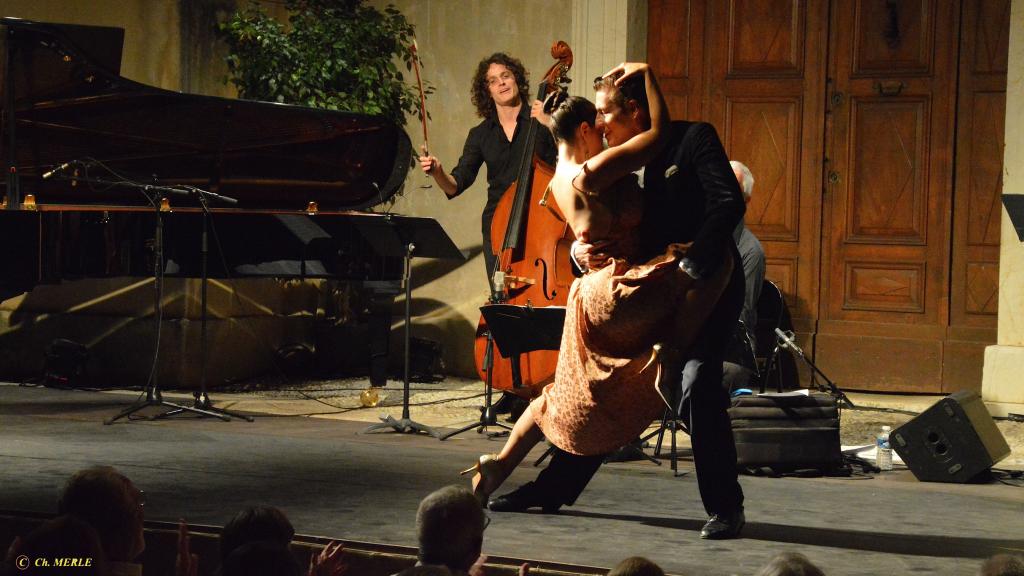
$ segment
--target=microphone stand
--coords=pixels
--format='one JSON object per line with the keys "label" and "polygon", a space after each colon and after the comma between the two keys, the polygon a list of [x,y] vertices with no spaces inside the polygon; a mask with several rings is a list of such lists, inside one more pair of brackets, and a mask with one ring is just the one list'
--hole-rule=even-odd
{"label": "microphone stand", "polygon": [[[194,393],[193,412],[197,412],[202,416],[214,416],[227,421],[232,417],[243,419],[249,422],[255,422],[252,417],[212,406],[206,386],[208,349],[207,344],[207,322],[208,312],[207,297],[208,275],[208,230],[209,208],[207,202],[207,197],[229,204],[238,204],[236,199],[190,186],[184,186],[188,191],[195,196],[200,205],[202,213],[201,253],[201,324],[200,356],[201,374],[199,388]],[[172,416],[186,411],[183,407],[177,407],[166,412],[157,415],[152,418],[158,419]]]}
{"label": "microphone stand", "polygon": [[164,273],[163,234],[163,219],[161,211],[161,194],[187,195],[189,193],[178,188],[92,178],[66,178],[62,179],[75,180],[90,183],[112,186],[127,186],[140,190],[155,209],[156,225],[154,239],[154,293],[154,329],[156,338],[153,362],[149,379],[145,385],[146,397],[104,421],[104,425],[109,425],[122,418],[128,417],[137,412],[150,406],[169,407],[173,410],[186,411],[228,420],[226,416],[197,407],[187,406],[166,401],[163,399],[158,377],[158,364],[162,318],[162,302]]}
{"label": "microphone stand", "polygon": [[806,356],[800,347],[794,342],[792,332],[787,333],[776,327],[775,331],[778,338],[777,343],[779,347],[788,349],[796,353],[813,372],[819,375],[824,379],[828,386],[829,393],[835,398],[840,406],[851,409],[858,409],[842,390],[831,380],[809,359]]}
{"label": "microphone stand", "polygon": [[429,426],[422,424],[411,419],[409,407],[410,397],[410,375],[409,366],[410,362],[411,316],[411,262],[416,246],[411,240],[406,240],[404,246],[404,278],[405,289],[404,330],[403,334],[404,348],[403,390],[402,414],[400,419],[396,419],[390,415],[381,416],[382,422],[370,425],[363,430],[363,434],[370,433],[389,428],[398,433],[412,434],[425,433],[435,438],[440,438],[440,433]]}
{"label": "microphone stand", "polygon": [[[480,409],[480,416],[478,421],[453,431],[446,433],[438,438],[442,441],[467,431],[475,429],[479,433],[485,433],[488,438],[493,438],[508,435],[513,427],[498,421],[493,404],[493,372],[495,361],[495,345],[491,329],[489,326],[486,334],[487,338],[483,363],[483,367],[486,372],[485,385],[485,399],[484,404]],[[503,283],[493,292],[487,303],[494,304],[504,302],[504,288]],[[496,432],[489,432],[488,427],[497,427],[503,429]]]}

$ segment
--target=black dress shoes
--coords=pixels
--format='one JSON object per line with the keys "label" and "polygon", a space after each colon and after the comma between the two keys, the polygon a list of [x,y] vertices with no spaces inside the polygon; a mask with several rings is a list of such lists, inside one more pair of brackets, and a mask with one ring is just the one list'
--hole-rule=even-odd
{"label": "black dress shoes", "polygon": [[708,521],[702,529],[699,536],[703,539],[710,539],[715,540],[730,539],[738,537],[745,523],[745,518],[743,510],[738,511],[730,514],[714,514]]}
{"label": "black dress shoes", "polygon": [[488,507],[493,512],[525,512],[531,508],[541,508],[542,512],[548,514],[557,513],[562,504],[549,502],[539,493],[533,482],[529,482],[516,490],[489,500]]}

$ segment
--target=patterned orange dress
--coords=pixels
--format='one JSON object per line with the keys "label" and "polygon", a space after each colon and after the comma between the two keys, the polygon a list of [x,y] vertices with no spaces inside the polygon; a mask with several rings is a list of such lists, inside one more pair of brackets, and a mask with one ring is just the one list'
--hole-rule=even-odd
{"label": "patterned orange dress", "polygon": [[685,314],[700,316],[705,304],[695,300],[681,289],[682,275],[677,264],[685,254],[685,245],[670,245],[664,254],[645,262],[636,262],[638,239],[636,232],[643,210],[641,190],[634,176],[619,180],[613,191],[596,195],[583,193],[577,201],[587,203],[587,231],[592,242],[602,238],[615,240],[616,254],[604,268],[589,271],[571,285],[555,378],[533,402],[531,412],[548,440],[558,447],[573,454],[594,455],[611,452],[635,438],[663,413],[665,406],[656,389],[657,365],[651,362],[653,345],[660,342],[678,343],[688,330]]}

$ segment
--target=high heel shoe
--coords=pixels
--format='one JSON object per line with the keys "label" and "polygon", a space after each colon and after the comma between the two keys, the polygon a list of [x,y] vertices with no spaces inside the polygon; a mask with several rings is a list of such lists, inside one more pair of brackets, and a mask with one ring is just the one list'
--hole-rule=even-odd
{"label": "high heel shoe", "polygon": [[498,489],[505,479],[501,464],[496,454],[488,454],[480,456],[478,461],[471,467],[460,472],[460,475],[465,475],[471,472],[477,472],[472,481],[473,493],[481,503],[482,506],[486,507],[489,497],[494,491]]}

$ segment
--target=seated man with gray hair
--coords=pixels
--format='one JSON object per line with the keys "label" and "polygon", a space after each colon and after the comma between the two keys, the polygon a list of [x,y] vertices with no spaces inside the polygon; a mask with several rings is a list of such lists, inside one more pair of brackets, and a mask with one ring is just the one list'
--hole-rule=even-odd
{"label": "seated man with gray hair", "polygon": [[[726,361],[723,366],[723,385],[731,390],[748,386],[756,368],[753,364],[753,351],[756,344],[754,331],[757,323],[757,305],[765,275],[765,253],[759,240],[741,220],[733,232],[733,237],[741,257],[745,282],[745,296],[740,318],[745,329],[745,334],[737,329],[737,338],[734,338],[726,357]],[[750,203],[754,182],[753,175],[747,166],[741,162],[733,160],[730,164],[740,186],[746,204]],[[751,215],[748,209],[745,217]],[[746,342],[740,340],[745,336]]]}

